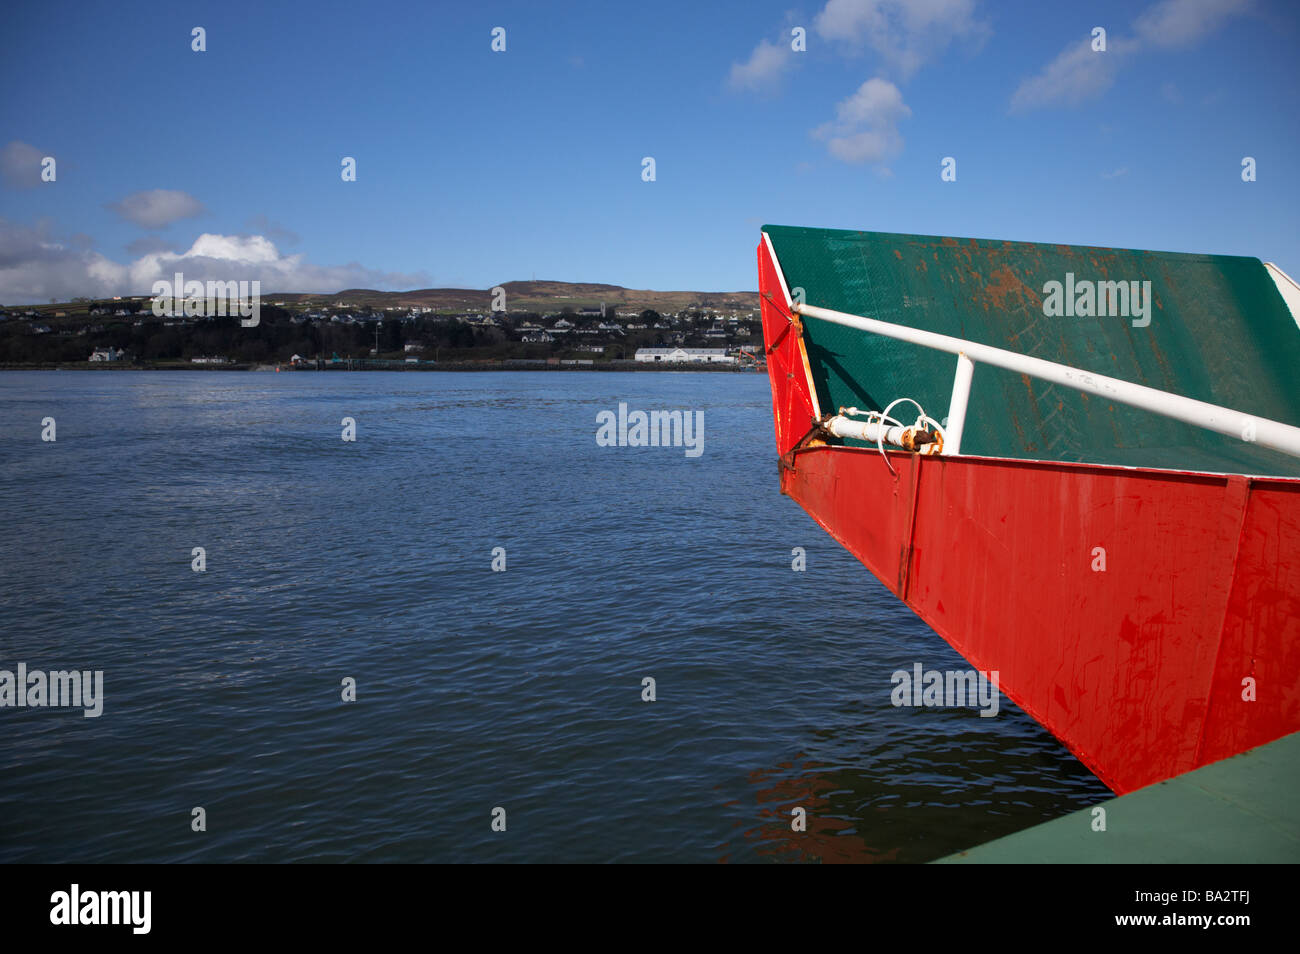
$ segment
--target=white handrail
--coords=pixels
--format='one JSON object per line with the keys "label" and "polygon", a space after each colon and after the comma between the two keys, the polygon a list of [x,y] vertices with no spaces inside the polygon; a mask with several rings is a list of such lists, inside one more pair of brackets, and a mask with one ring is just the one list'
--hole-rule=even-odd
{"label": "white handrail", "polygon": [[961,357],[1073,388],[1291,455],[1300,458],[1300,428],[1215,405],[1049,361],[962,339],[791,301],[789,306],[796,313],[958,355],[959,359],[947,429],[949,436],[956,424],[958,439],[955,450],[960,451],[960,435],[964,425],[966,397],[969,391],[971,368],[965,367]]}

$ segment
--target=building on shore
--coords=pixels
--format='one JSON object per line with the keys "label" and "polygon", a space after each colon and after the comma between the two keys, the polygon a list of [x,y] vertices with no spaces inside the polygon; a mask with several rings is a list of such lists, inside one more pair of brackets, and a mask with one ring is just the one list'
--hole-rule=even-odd
{"label": "building on shore", "polygon": [[726,348],[637,348],[634,358],[638,362],[653,363],[657,362],[670,363],[721,363],[734,364],[738,360],[733,356],[728,356]]}

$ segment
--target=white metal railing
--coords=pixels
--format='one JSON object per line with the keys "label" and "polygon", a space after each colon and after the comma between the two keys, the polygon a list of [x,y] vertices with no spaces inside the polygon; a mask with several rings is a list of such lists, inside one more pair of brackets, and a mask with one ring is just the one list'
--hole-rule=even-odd
{"label": "white metal railing", "polygon": [[[1300,428],[1073,367],[949,336],[788,300],[789,306],[795,313],[957,355],[958,359],[942,453],[959,454],[975,362],[983,363],[1080,390],[1300,458]],[[784,277],[780,275],[784,292]]]}

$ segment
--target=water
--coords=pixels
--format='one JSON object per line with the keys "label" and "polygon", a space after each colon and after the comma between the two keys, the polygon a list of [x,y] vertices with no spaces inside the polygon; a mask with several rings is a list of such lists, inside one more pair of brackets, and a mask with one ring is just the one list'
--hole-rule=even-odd
{"label": "water", "polygon": [[[85,719],[80,710],[0,708],[0,862],[341,861],[927,861],[1102,799],[1107,791],[1047,733],[1004,697],[995,719],[969,709],[893,708],[890,676],[896,669],[970,667],[779,491],[765,375],[662,373],[239,373],[6,372],[0,380],[0,668],[104,670],[104,714]],[[692,460],[679,448],[597,447],[596,414],[623,401],[633,408],[703,410],[704,455]],[[808,832],[791,832],[791,807],[807,809]],[[40,441],[42,418],[56,418],[57,442]],[[807,573],[790,569],[794,546],[806,548]],[[191,570],[192,547],[206,548],[206,573]],[[356,442],[341,441],[343,416],[356,419]],[[491,571],[493,547],[506,548],[506,572]],[[207,832],[190,830],[194,807],[206,810]],[[343,679],[356,679],[357,701],[341,701]],[[656,679],[656,702],[641,701],[645,676]],[[490,829],[495,807],[506,809],[506,832]]]}

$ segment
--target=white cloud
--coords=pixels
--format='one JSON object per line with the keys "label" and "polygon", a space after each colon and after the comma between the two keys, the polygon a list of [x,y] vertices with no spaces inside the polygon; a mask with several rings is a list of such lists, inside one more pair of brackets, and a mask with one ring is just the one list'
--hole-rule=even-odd
{"label": "white cloud", "polygon": [[828,149],[832,155],[846,162],[855,163],[886,160],[901,151],[902,140],[896,130],[868,130],[830,138],[828,142]]}
{"label": "white cloud", "polygon": [[127,220],[146,228],[161,228],[181,219],[196,217],[205,211],[204,205],[188,193],[178,190],[155,189],[134,193],[115,203],[108,203],[105,207]]}
{"label": "white cloud", "polygon": [[773,88],[792,61],[793,51],[787,46],[773,43],[765,39],[760,42],[745,63],[733,63],[728,79],[728,87],[737,91],[756,91]]}
{"label": "white cloud", "polygon": [[1053,105],[1076,105],[1102,95],[1114,82],[1117,74],[1133,55],[1145,49],[1170,50],[1189,47],[1203,40],[1231,17],[1249,9],[1252,0],[1161,0],[1144,11],[1135,21],[1131,37],[1111,36],[1105,52],[1092,51],[1090,38],[1069,44],[1038,74],[1022,81],[1011,98],[1011,111],[1023,111]]}
{"label": "white cloud", "polygon": [[1093,51],[1091,38],[1087,38],[1070,44],[1037,75],[1023,81],[1011,97],[1012,111],[1024,111],[1057,103],[1075,105],[1101,95],[1114,83],[1122,58],[1134,48],[1132,41],[1117,40],[1109,44],[1106,52]]}
{"label": "white cloud", "polygon": [[[990,27],[976,16],[976,0],[829,0],[813,20],[813,32],[845,54],[861,53],[864,46],[878,54],[881,74],[895,74],[900,81],[908,80],[921,66],[943,53],[954,41],[962,40],[978,46],[991,34]],[[837,105],[837,119],[812,129],[812,137],[826,142],[830,155],[849,163],[883,162],[901,153],[903,142],[897,122],[912,114],[895,83],[878,76],[864,83],[854,94]],[[733,64],[728,84],[734,89],[753,89],[774,84],[792,61],[789,50],[765,40],[756,47],[747,63]]]}
{"label": "white cloud", "polygon": [[836,120],[821,125],[812,131],[814,138],[826,141],[830,154],[849,163],[886,161],[901,152],[903,141],[896,127],[899,121],[911,115],[911,109],[904,103],[900,89],[890,82],[877,77],[867,81],[849,97],[836,105]]}
{"label": "white cloud", "polygon": [[1219,28],[1228,18],[1246,11],[1252,6],[1250,0],[1162,0],[1143,13],[1134,23],[1134,28],[1140,39],[1156,47],[1169,48],[1187,47],[1195,44]]}
{"label": "white cloud", "polygon": [[45,155],[42,151],[27,143],[15,140],[0,148],[0,173],[8,185],[17,188],[31,188],[41,184],[41,162]]}
{"label": "white cloud", "polygon": [[879,78],[874,78],[864,83],[855,93],[837,105],[836,109],[838,121],[850,125],[891,123],[910,114],[910,110],[903,102],[901,91],[892,83]]}
{"label": "white cloud", "polygon": [[399,290],[431,285],[429,277],[421,271],[411,274],[377,271],[354,262],[342,265],[317,265],[307,262],[302,254],[284,256],[268,238],[260,235],[237,236],[202,233],[186,251],[153,250],[127,263],[116,262],[96,251],[51,238],[47,230],[20,226],[0,220],[0,301],[13,304],[70,299],[77,296],[150,295],[154,280],[170,279],[177,270],[184,273],[186,280],[261,280],[263,292],[333,292],[354,287]]}
{"label": "white cloud", "polygon": [[901,79],[908,79],[926,62],[940,54],[956,39],[979,44],[991,34],[988,25],[975,17],[975,0],[829,0],[813,20],[818,35],[845,48],[865,43],[881,56],[887,68],[897,73]]}

